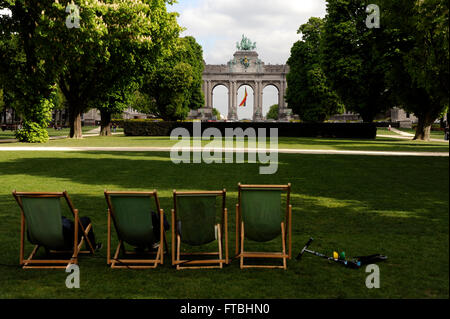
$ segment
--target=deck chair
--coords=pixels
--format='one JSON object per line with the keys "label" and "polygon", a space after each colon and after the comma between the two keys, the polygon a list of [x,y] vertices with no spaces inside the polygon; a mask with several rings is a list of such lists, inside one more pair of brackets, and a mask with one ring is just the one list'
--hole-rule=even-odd
{"label": "deck chair", "polygon": [[[227,220],[226,197],[226,190],[214,192],[180,192],[174,191],[174,208],[172,211],[172,265],[177,267],[177,270],[188,269],[211,269],[218,268],[222,269],[224,264],[228,264],[228,239]],[[191,251],[193,247],[197,247],[209,244],[217,240],[218,244],[218,252],[195,252],[181,253],[181,243],[185,246],[189,246]],[[217,225],[217,198],[222,197],[221,217],[220,215],[221,223]],[[225,237],[225,258],[223,258],[223,242],[222,233]],[[189,260],[182,260],[182,257]]]}
{"label": "deck chair", "polygon": [[[21,210],[21,231],[20,254],[20,264],[23,269],[65,269],[72,264],[78,264],[78,254],[94,254],[95,250],[88,238],[88,234],[93,227],[90,223],[85,229],[79,219],[79,212],[74,207],[67,192],[59,193],[26,193],[13,191],[13,195]],[[62,210],[61,199],[65,199],[74,218],[74,237],[73,246],[65,243],[63,234],[62,217]],[[53,255],[71,255],[70,259],[36,259],[36,254],[41,247],[45,248],[48,256]],[[34,245],[34,249],[29,257],[25,260],[25,233],[30,243]],[[87,250],[83,251],[81,249],[85,242]]]}
{"label": "deck chair", "polygon": [[[292,259],[292,207],[290,204],[290,198],[291,184],[278,186],[268,185],[243,185],[239,184],[239,202],[236,207],[236,257],[240,258],[240,263],[241,269],[250,268],[258,268],[287,269],[287,258]],[[282,242],[281,252],[246,252],[244,249],[244,243],[245,239],[256,242],[263,243],[272,241],[281,235]],[[280,266],[273,266],[257,265],[253,266],[244,264],[244,258],[261,258],[282,259],[284,265]],[[282,196],[285,191],[286,195],[286,202],[285,217],[282,208]]]}
{"label": "deck chair", "polygon": [[[164,222],[164,213],[160,206],[158,196],[156,190],[152,192],[111,192],[105,191],[105,196],[108,207],[107,263],[114,269],[153,269],[164,263],[164,246],[167,247],[167,243],[165,239]],[[113,258],[111,258],[111,227],[113,222],[119,242]],[[157,244],[156,252],[152,251],[145,252],[133,251],[127,251],[125,244],[135,247],[152,247]],[[159,227],[152,217],[152,210],[159,215]],[[159,228],[159,236],[156,230]],[[122,252],[122,258],[118,255]]]}

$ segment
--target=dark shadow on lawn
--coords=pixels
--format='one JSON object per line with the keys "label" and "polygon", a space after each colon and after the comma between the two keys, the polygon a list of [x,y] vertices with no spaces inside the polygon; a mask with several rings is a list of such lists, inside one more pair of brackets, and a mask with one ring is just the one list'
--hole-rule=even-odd
{"label": "dark shadow on lawn", "polygon": [[[27,175],[43,179],[45,191],[62,191],[62,189],[53,189],[47,178],[54,179],[60,187],[67,183],[67,191],[71,192],[70,182],[85,185],[85,193],[98,192],[101,197],[104,189],[115,190],[156,190],[165,192],[164,196],[171,196],[172,190],[220,190],[225,188],[231,194],[236,195],[238,183],[251,184],[282,184],[293,183],[293,195],[331,199],[335,201],[358,201],[365,210],[375,210],[388,211],[392,210],[407,211],[419,209],[430,209],[436,206],[448,205],[448,159],[407,158],[325,155],[279,155],[279,171],[274,175],[259,175],[260,164],[174,164],[167,153],[132,152],[128,153],[102,152],[72,153],[40,153],[38,157],[21,157],[8,162],[0,162],[0,174],[5,178],[0,188],[9,193],[14,189],[21,191],[37,191],[27,185],[35,185],[26,179],[8,182],[8,175]],[[300,197],[298,207],[302,207]],[[325,200],[325,205],[334,205],[329,203]]]}
{"label": "dark shadow on lawn", "polygon": [[323,146],[330,146],[338,150],[360,150],[364,149],[379,150],[385,150],[391,148],[403,148],[415,150],[421,149],[422,151],[435,152],[444,152],[448,151],[448,147],[445,145],[439,145],[415,142],[411,139],[409,142],[392,139],[392,140],[383,138],[374,140],[359,140],[337,139],[318,139],[296,138],[284,139],[286,138],[279,138],[279,144],[294,145],[298,144],[305,145],[309,145],[317,147],[318,145]]}

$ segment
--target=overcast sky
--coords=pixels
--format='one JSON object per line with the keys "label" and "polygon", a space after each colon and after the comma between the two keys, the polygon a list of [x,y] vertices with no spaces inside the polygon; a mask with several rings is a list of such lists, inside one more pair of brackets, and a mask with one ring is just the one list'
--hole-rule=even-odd
{"label": "overcast sky", "polygon": [[291,47],[299,38],[297,31],[301,24],[306,23],[311,16],[324,17],[326,12],[326,0],[179,0],[179,3],[169,7],[169,11],[174,11],[180,14],[178,23],[187,30],[182,35],[193,35],[203,47],[205,61],[209,64],[224,64],[229,61],[236,50],[236,42],[240,41],[243,33],[257,44],[257,50],[261,58],[265,63],[278,64],[285,64],[290,54]]}
{"label": "overcast sky", "polygon": [[[204,58],[207,64],[225,64],[231,60],[236,49],[236,42],[239,42],[244,34],[257,44],[257,51],[261,60],[267,64],[285,64],[290,55],[290,50],[293,44],[301,38],[296,32],[300,26],[308,21],[310,17],[324,17],[326,13],[326,0],[321,0],[179,0],[179,3],[169,7],[169,11],[179,12],[180,16],[178,20],[179,24],[186,29],[182,35],[184,36],[191,35],[203,46]],[[217,87],[214,91],[213,104],[225,118],[228,114],[228,90],[224,87]],[[271,105],[278,103],[278,90],[273,87],[269,87],[264,90],[263,103],[263,112],[265,116]],[[247,86],[249,97],[247,107],[238,109],[238,119],[252,119],[253,111],[253,90]],[[243,98],[245,90],[243,86],[238,93],[239,104]]]}

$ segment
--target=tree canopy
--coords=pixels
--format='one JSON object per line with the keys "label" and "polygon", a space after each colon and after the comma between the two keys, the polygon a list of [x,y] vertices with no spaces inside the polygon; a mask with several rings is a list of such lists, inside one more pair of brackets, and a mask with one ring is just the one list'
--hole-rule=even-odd
{"label": "tree canopy", "polygon": [[80,21],[79,27],[69,28],[66,24],[67,17],[66,6],[69,2],[48,1],[0,0],[0,8],[8,8],[13,12],[11,17],[1,16],[0,45],[0,70],[9,72],[16,75],[7,90],[13,93],[17,104],[23,105],[24,131],[23,141],[46,141],[46,131],[58,84],[66,99],[70,109],[71,137],[81,137],[80,117],[82,113],[93,107],[99,108],[107,116],[121,110],[127,105],[131,95],[141,84],[143,75],[154,70],[158,59],[169,53],[181,30],[176,21],[176,13],[167,13],[166,4],[172,0],[86,0],[78,3]]}
{"label": "tree canopy", "polygon": [[193,37],[186,37],[179,39],[175,49],[163,59],[159,59],[153,72],[149,74],[146,78],[142,88],[142,92],[148,95],[153,101],[151,108],[151,112],[156,115],[165,120],[184,120],[191,109],[198,109],[204,106],[204,96],[201,87],[204,67],[202,47],[197,43]]}
{"label": "tree canopy", "polygon": [[288,61],[290,67],[290,71],[287,77],[288,86],[286,95],[286,99],[293,112],[299,115],[301,119],[306,122],[323,122],[330,116],[340,113],[344,110],[343,106],[335,92],[331,89],[326,76],[321,67],[322,57],[321,49],[323,28],[323,20],[319,18],[311,18],[308,22],[299,28],[298,33],[303,35],[303,39],[295,43],[291,50],[291,55]]}
{"label": "tree canopy", "polygon": [[279,118],[279,105],[277,104],[271,106],[267,115],[266,116],[267,119],[270,120],[278,120]]}
{"label": "tree canopy", "polygon": [[387,77],[391,91],[396,103],[404,109],[418,117],[419,121],[416,131],[415,139],[426,140],[430,138],[431,125],[448,110],[449,106],[449,8],[448,1],[440,0],[429,0],[415,1],[399,0],[395,2],[383,1],[382,6],[384,10],[384,22],[395,46],[391,49],[392,67],[387,73]]}
{"label": "tree canopy", "polygon": [[366,11],[368,3],[363,0],[327,0],[327,11],[323,31],[322,52],[323,56],[322,63],[323,69],[332,86],[339,95],[347,110],[360,114],[365,122],[372,122],[377,114],[388,110],[391,106],[386,84],[385,74],[390,68],[388,52],[392,44],[386,36],[386,27],[369,29],[366,23],[368,15]]}

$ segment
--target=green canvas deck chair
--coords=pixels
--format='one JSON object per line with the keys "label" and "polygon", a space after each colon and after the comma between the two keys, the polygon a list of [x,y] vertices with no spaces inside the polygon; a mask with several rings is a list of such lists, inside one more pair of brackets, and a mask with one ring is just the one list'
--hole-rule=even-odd
{"label": "green canvas deck chair", "polygon": [[[250,268],[256,268],[287,269],[287,258],[291,259],[292,211],[292,207],[290,204],[290,198],[291,184],[278,186],[270,185],[243,185],[239,184],[239,202],[236,207],[236,257],[240,258],[241,269]],[[264,243],[274,240],[281,235],[282,247],[281,252],[248,252],[244,250],[244,243],[245,239],[255,242]],[[247,265],[244,264],[244,258],[261,258],[282,259],[283,266]],[[282,199],[284,192],[286,195],[286,208],[282,207]]]}
{"label": "green canvas deck chair", "polygon": [[[165,239],[164,222],[164,213],[160,206],[157,191],[150,192],[111,192],[105,191],[105,196],[108,206],[108,227],[107,250],[107,263],[114,269],[153,269],[164,263],[164,246],[167,247]],[[113,222],[119,242],[113,258],[111,258],[111,225]],[[125,244],[127,244],[136,248],[142,247],[147,248],[157,246],[156,251],[127,251]],[[152,217],[152,212],[159,214],[159,227]],[[158,235],[156,229],[159,229],[159,237]],[[120,253],[122,253],[122,258],[119,258]]]}
{"label": "green canvas deck chair", "polygon": [[[172,265],[177,267],[177,270],[188,269],[211,269],[218,268],[222,269],[224,264],[228,264],[228,239],[227,220],[226,197],[226,190],[214,192],[180,192],[174,191],[174,208],[172,211]],[[188,246],[190,251],[195,247],[203,246],[212,243],[217,240],[218,244],[218,251],[214,252],[193,252],[181,253],[181,245]],[[225,258],[224,258],[222,233],[224,234],[225,248]],[[223,200],[219,208],[217,204],[218,199]],[[218,216],[219,209],[220,211],[220,223],[217,223]]]}
{"label": "green canvas deck chair", "polygon": [[[13,191],[13,195],[21,210],[21,230],[20,253],[20,264],[23,269],[65,269],[72,264],[78,264],[78,254],[94,254],[94,248],[88,238],[88,234],[93,227],[90,223],[85,229],[79,219],[79,213],[72,203],[67,192],[59,193],[26,193]],[[74,218],[74,237],[73,246],[65,243],[63,234],[62,217],[62,209],[61,198],[65,199]],[[72,255],[67,259],[60,258],[58,259],[35,259],[36,255],[41,246],[46,249],[48,257],[52,256]],[[35,246],[30,256],[25,260],[25,233],[29,241]],[[80,251],[84,243],[86,244],[87,251]]]}

